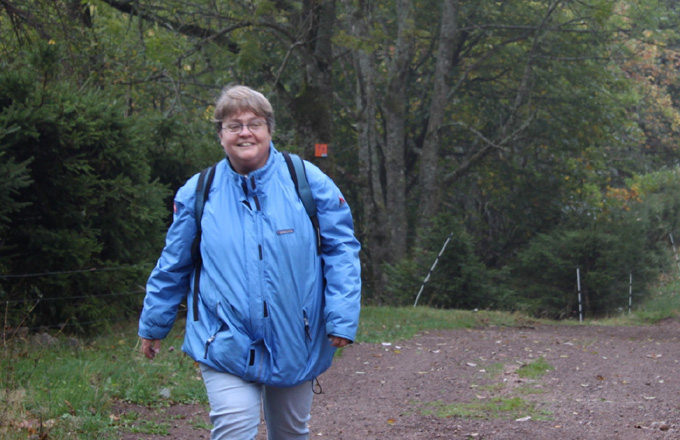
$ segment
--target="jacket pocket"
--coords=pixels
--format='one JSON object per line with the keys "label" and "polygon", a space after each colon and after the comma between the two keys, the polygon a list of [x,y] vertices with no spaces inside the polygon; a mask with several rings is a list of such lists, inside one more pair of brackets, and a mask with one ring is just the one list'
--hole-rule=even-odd
{"label": "jacket pocket", "polygon": [[219,370],[243,377],[249,361],[249,352],[251,341],[249,337],[241,332],[232,324],[223,309],[221,304],[217,303],[217,313],[218,321],[216,324],[217,329],[213,333],[205,342],[205,351],[204,358],[212,364]]}
{"label": "jacket pocket", "polygon": [[247,381],[260,383],[271,384],[271,356],[263,339],[251,342],[247,357],[248,358],[244,374],[242,378]]}

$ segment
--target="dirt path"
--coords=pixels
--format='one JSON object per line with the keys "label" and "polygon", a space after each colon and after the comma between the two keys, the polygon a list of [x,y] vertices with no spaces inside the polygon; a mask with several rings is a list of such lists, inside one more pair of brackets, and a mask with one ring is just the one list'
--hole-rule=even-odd
{"label": "dirt path", "polygon": [[[637,440],[642,439],[680,439],[680,321],[669,320],[654,326],[636,327],[546,326],[426,332],[409,341],[387,341],[383,344],[356,344],[346,349],[320,381],[324,393],[315,397],[310,426],[312,438],[347,440],[400,439],[561,439]],[[148,412],[143,408],[120,407],[120,411],[147,412],[144,416],[170,423],[172,439],[209,439],[209,432],[200,426],[207,422],[206,409],[198,406],[177,405],[162,413]],[[535,380],[521,378],[517,371],[521,365],[534,364],[542,357],[552,369]],[[123,440],[161,440],[169,437],[129,432]],[[499,416],[478,416],[502,405],[513,410],[497,411]],[[264,427],[257,440],[266,440]],[[457,415],[467,410],[465,418]]]}

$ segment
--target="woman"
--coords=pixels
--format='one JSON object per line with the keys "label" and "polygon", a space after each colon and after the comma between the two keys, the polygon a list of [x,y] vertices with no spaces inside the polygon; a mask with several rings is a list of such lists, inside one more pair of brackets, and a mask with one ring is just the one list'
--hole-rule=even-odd
{"label": "woman", "polygon": [[152,360],[174,323],[178,306],[187,297],[189,311],[197,307],[198,319],[187,319],[183,350],[200,364],[211,407],[212,439],[252,439],[256,436],[262,402],[270,440],[307,439],[313,392],[312,381],[330,366],[335,349],[351,343],[356,335],[360,305],[360,268],[358,255],[360,246],[354,235],[350,210],[337,186],[314,165],[306,162],[306,174],[316,203],[322,241],[321,252],[317,252],[316,233],[300,199],[283,157],[273,146],[274,113],[271,105],[262,94],[244,86],[234,86],[224,90],[216,105],[214,121],[227,158],[218,163],[201,219],[202,232],[200,250],[202,261],[198,299],[187,293],[193,286],[194,266],[190,249],[196,233],[194,205],[198,175],[191,178],[176,194],[173,222],[167,233],[166,245],[149,279],[139,329],[144,354]]}

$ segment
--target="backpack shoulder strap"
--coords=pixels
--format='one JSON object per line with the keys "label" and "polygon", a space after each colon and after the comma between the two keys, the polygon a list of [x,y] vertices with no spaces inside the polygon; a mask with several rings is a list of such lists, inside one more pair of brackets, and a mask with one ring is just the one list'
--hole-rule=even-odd
{"label": "backpack shoulder strap", "polygon": [[282,152],[297,192],[314,227],[316,233],[317,249],[317,253],[321,253],[321,240],[320,227],[317,215],[317,207],[313,197],[312,192],[306,174],[304,162],[298,155]]}
{"label": "backpack shoulder strap", "polygon": [[196,193],[194,209],[194,215],[196,223],[196,233],[191,248],[192,257],[195,268],[193,296],[193,315],[194,321],[198,321],[198,299],[199,293],[200,275],[202,264],[202,260],[200,252],[200,245],[202,233],[201,221],[205,204],[207,200],[212,183],[214,179],[216,164],[202,170],[199,176],[196,188]]}
{"label": "backpack shoulder strap", "polygon": [[200,225],[204,206],[208,196],[214,178],[216,166],[218,164],[214,164],[201,171],[197,184],[196,191],[195,208],[194,212],[197,226],[200,230]]}

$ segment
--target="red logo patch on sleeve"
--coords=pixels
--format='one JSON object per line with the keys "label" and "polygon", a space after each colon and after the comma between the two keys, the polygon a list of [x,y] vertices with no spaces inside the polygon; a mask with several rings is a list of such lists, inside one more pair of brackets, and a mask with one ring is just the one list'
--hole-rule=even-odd
{"label": "red logo patch on sleeve", "polygon": [[345,204],[346,202],[344,198],[340,196],[338,196],[339,200],[341,206]]}
{"label": "red logo patch on sleeve", "polygon": [[173,211],[176,215],[177,211],[177,208],[176,203],[173,203]]}

